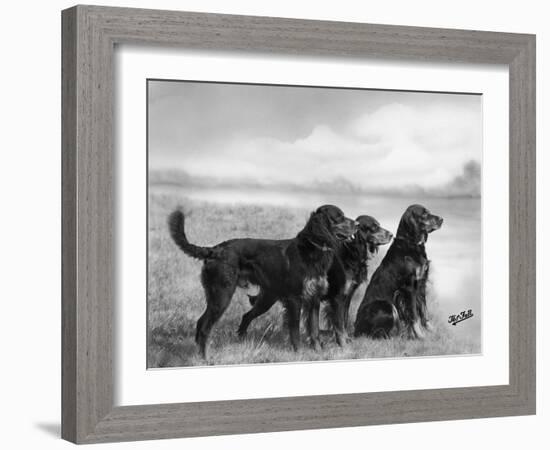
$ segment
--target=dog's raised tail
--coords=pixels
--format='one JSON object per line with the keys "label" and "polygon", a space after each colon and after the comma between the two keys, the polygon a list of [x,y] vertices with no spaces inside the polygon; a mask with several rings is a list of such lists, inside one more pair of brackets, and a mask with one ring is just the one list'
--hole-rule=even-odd
{"label": "dog's raised tail", "polygon": [[185,220],[184,213],[180,210],[176,210],[169,215],[168,220],[168,224],[171,237],[179,248],[187,255],[201,260],[205,260],[212,255],[212,249],[208,247],[202,247],[189,243],[185,234]]}

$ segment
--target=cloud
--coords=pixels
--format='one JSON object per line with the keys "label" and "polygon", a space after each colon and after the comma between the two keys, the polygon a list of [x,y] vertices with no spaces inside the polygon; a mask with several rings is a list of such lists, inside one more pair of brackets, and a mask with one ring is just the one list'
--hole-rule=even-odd
{"label": "cloud", "polygon": [[479,158],[481,153],[481,115],[473,113],[470,107],[456,106],[450,109],[448,105],[437,104],[421,107],[396,103],[385,105],[372,113],[363,115],[350,124],[350,130],[354,135],[384,144],[390,150],[386,156],[375,165],[377,172],[398,174],[403,183],[413,182],[426,187],[439,185],[451,179],[468,159]]}
{"label": "cloud", "polygon": [[198,84],[193,88],[186,86],[185,94],[173,96],[165,91],[152,106],[152,135],[163,138],[151,138],[149,160],[152,169],[180,169],[194,179],[209,179],[231,184],[245,181],[250,184],[281,186],[321,187],[335,185],[338,189],[371,192],[403,191],[412,188],[426,193],[447,186],[449,191],[464,192],[474,189],[456,181],[468,161],[479,160],[481,156],[481,102],[478,96],[440,94],[289,88],[276,88]]}
{"label": "cloud", "polygon": [[481,131],[479,114],[472,113],[476,111],[480,114],[480,105],[473,110],[471,105],[450,105],[437,103],[420,107],[416,105],[394,102],[382,106],[373,113],[362,115],[350,124],[351,131],[360,136],[376,136],[380,139],[390,138],[396,141],[412,140],[425,147],[429,151],[435,151],[442,147],[446,148],[462,144],[466,141],[477,140]]}
{"label": "cloud", "polygon": [[227,142],[215,152],[182,152],[177,165],[192,175],[232,179],[248,178],[270,183],[310,184],[314,182],[329,182],[335,179],[347,179],[350,183],[366,189],[401,187],[413,184],[428,188],[450,182],[460,172],[465,161],[479,156],[479,152],[458,150],[449,155],[449,151],[432,152],[405,136],[398,138],[385,136],[376,140],[368,140],[349,134],[337,133],[328,126],[317,126],[307,137],[289,142],[284,142],[273,138],[235,139]]}

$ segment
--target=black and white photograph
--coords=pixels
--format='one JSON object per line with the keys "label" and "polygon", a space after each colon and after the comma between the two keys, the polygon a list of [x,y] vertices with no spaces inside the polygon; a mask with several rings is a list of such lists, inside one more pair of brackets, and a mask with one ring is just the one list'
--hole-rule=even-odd
{"label": "black and white photograph", "polygon": [[148,79],[147,92],[147,368],[419,357],[480,354],[482,350],[482,171],[482,95],[470,93],[419,92],[339,87],[272,85]]}

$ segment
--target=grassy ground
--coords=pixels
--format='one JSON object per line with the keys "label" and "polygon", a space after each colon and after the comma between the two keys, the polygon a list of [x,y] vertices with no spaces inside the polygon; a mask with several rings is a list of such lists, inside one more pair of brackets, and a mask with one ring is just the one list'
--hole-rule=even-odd
{"label": "grassy ground", "polygon": [[[287,332],[283,322],[283,312],[279,303],[251,324],[247,338],[241,341],[236,333],[241,317],[249,308],[248,297],[238,289],[230,306],[213,330],[209,343],[208,361],[204,361],[198,354],[194,341],[195,325],[205,307],[204,295],[200,280],[201,263],[186,256],[173,243],[167,231],[166,220],[168,214],[179,205],[187,212],[186,230],[189,240],[200,245],[212,245],[231,238],[242,237],[284,238],[295,236],[307,219],[309,211],[285,208],[244,205],[234,206],[193,202],[175,193],[163,193],[152,188],[149,194],[148,315],[148,367],[168,367],[213,364],[236,364],[415,356],[479,353],[479,342],[464,337],[458,338],[450,333],[445,318],[439,313],[435,299],[429,298],[434,330],[426,339],[413,341],[397,338],[386,340],[355,339],[343,348],[337,346],[328,332],[322,334],[323,350],[316,353],[305,345],[296,353],[290,350]],[[356,292],[351,309],[351,319],[353,320],[365,287]],[[380,256],[373,263],[373,269],[379,262]]]}

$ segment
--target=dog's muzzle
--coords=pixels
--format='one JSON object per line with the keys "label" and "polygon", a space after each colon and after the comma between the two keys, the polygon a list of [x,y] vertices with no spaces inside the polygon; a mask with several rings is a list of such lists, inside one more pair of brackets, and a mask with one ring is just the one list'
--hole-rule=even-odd
{"label": "dog's muzzle", "polygon": [[430,227],[429,232],[437,230],[442,227],[443,222],[443,218],[439,216],[433,215],[432,215],[430,219]]}

